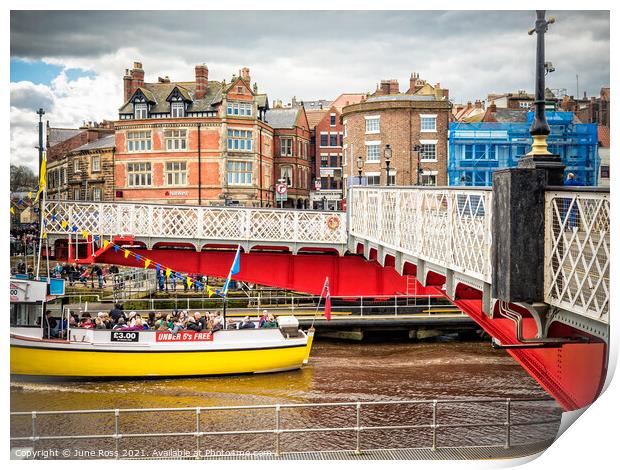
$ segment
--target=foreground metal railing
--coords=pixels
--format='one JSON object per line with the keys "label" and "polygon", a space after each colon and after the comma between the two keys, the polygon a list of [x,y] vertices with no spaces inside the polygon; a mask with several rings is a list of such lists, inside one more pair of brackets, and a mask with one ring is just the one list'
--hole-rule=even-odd
{"label": "foreground metal railing", "polygon": [[610,195],[608,191],[568,190],[557,189],[546,193],[545,210],[545,302],[555,306],[605,323],[609,322],[610,285],[609,281],[610,259]]}
{"label": "foreground metal railing", "polygon": [[48,234],[68,236],[86,230],[89,234],[103,236],[129,235],[136,237],[150,237],[158,239],[170,239],[275,242],[297,243],[301,242],[340,245],[346,244],[347,231],[345,214],[341,212],[328,212],[297,210],[164,205],[139,203],[47,201],[44,214]]}
{"label": "foreground metal railing", "polygon": [[[490,399],[447,399],[425,400],[348,402],[277,404],[271,405],[223,406],[170,408],[147,408],[53,411],[11,412],[11,418],[25,417],[31,420],[31,435],[11,437],[11,443],[29,442],[35,447],[44,441],[79,440],[113,440],[116,459],[122,456],[120,446],[122,440],[140,438],[191,437],[195,439],[196,456],[201,455],[205,437],[222,436],[270,435],[274,438],[272,450],[261,449],[276,456],[282,455],[281,437],[286,434],[309,434],[343,432],[353,433],[355,438],[355,448],[350,450],[358,454],[371,448],[362,446],[362,435],[371,431],[428,430],[430,434],[429,442],[423,447],[435,451],[442,448],[438,435],[438,430],[461,428],[467,429],[484,428],[498,428],[504,430],[494,435],[502,437],[502,441],[491,446],[501,446],[507,449],[512,445],[512,432],[515,427],[559,424],[561,417],[560,408],[553,400],[536,398],[520,399]],[[112,428],[108,433],[50,435],[40,434],[37,421],[46,416],[66,417],[80,415],[90,416],[98,414],[113,416]],[[319,411],[334,407],[346,409],[355,425],[291,428],[283,426],[282,413],[286,410]],[[135,414],[156,415],[161,418],[163,413],[188,413],[187,418],[183,421],[189,425],[183,431],[169,432],[123,432],[122,415]],[[215,419],[205,428],[204,417],[220,411],[236,412],[259,411],[273,411],[273,427],[258,429],[214,430]],[[418,424],[406,424],[389,422],[383,425],[362,425],[363,416],[377,416],[377,407],[388,406],[406,407],[412,405],[425,407],[430,416],[429,422]],[[462,416],[454,417],[452,422],[442,422],[439,409],[460,404],[467,406],[496,404],[504,408],[497,412],[503,415],[502,419],[490,420],[485,418],[477,422],[463,421]],[[548,409],[549,417],[544,418],[540,408],[535,408],[535,419],[523,419],[515,416],[514,405],[521,403],[537,403]],[[332,412],[322,415],[326,418],[335,416]],[[554,437],[554,432],[544,440]],[[475,445],[467,445],[461,447],[475,447]],[[147,428],[148,423],[142,421]]]}
{"label": "foreground metal railing", "polygon": [[445,188],[401,188],[353,187],[350,192],[350,235],[374,243],[379,246],[424,260],[486,282],[491,283],[491,191],[483,189]]}

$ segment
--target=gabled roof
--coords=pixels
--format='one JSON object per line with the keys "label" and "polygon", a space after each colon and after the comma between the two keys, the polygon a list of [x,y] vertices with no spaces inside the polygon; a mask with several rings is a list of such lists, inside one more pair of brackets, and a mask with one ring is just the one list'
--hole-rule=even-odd
{"label": "gabled roof", "polygon": [[90,142],[77,148],[73,150],[73,152],[89,150],[101,149],[108,148],[113,148],[115,145],[115,136],[116,135],[112,134]]}
{"label": "gabled roof", "polygon": [[53,128],[48,128],[47,139],[47,143],[49,147],[54,146],[71,138],[79,134],[85,130],[81,129],[75,129]]}
{"label": "gabled roof", "polygon": [[597,127],[598,131],[598,139],[600,147],[609,148],[610,146],[610,128],[607,126],[598,125],[600,126]]}
{"label": "gabled roof", "polygon": [[320,110],[306,110],[306,114],[308,122],[308,124],[311,129],[317,126],[319,123],[326,115],[329,111],[329,109],[322,109]]}
{"label": "gabled roof", "polygon": [[278,108],[267,110],[265,114],[265,122],[271,127],[275,129],[280,128],[294,128],[297,121],[298,114],[302,108]]}
{"label": "gabled roof", "polygon": [[495,112],[491,112],[489,107],[486,112],[483,121],[486,122],[527,122],[527,118],[528,110],[522,109],[496,108]]}
{"label": "gabled roof", "polygon": [[174,92],[176,90],[177,90],[179,94],[180,94],[184,101],[191,102],[192,100],[188,90],[180,85],[175,85],[177,86],[173,87],[170,93],[166,99],[168,101],[170,100],[171,96]]}
{"label": "gabled roof", "polygon": [[[187,112],[214,111],[217,109],[215,105],[222,102],[222,83],[218,81],[209,81],[207,85],[205,97],[202,99],[195,99],[195,94],[196,86],[195,82],[146,83],[138,90],[146,91],[152,99],[154,104],[149,111],[152,113],[168,113],[170,109],[170,105],[167,99],[174,89],[177,88],[187,94],[190,101]],[[133,96],[118,111],[122,114],[133,114]]]}

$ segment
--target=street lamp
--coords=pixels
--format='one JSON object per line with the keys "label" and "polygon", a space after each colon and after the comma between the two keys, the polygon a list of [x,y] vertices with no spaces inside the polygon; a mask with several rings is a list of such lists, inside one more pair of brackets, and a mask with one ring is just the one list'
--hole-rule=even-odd
{"label": "street lamp", "polygon": [[360,156],[357,158],[358,178],[358,184],[361,185],[362,183],[362,176],[363,164],[363,160],[362,156]]}
{"label": "street lamp", "polygon": [[420,176],[423,172],[422,168],[421,167],[421,155],[425,155],[424,154],[421,149],[422,149],[421,145],[414,145],[413,150],[413,151],[417,153],[417,167],[416,171],[417,175],[416,185],[419,186],[420,184]]}
{"label": "street lamp", "polygon": [[390,184],[390,163],[392,155],[392,150],[390,146],[390,144],[386,144],[384,150],[384,157],[386,165],[387,181],[387,186],[391,185]]}

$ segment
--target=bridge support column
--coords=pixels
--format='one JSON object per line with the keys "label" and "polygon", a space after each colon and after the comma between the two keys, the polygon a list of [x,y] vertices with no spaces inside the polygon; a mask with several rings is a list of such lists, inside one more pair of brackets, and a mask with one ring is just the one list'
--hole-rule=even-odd
{"label": "bridge support column", "polygon": [[541,169],[512,168],[493,172],[492,285],[492,297],[511,302],[525,302],[532,303],[542,301],[544,292],[544,215],[545,189],[547,181],[546,171]]}

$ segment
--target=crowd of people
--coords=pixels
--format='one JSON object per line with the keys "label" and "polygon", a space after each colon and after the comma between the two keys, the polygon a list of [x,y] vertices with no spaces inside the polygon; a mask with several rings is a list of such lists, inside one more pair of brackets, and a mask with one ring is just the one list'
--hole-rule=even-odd
{"label": "crowd of people", "polygon": [[[150,330],[155,331],[167,331],[175,335],[181,330],[218,332],[224,328],[224,321],[221,314],[207,311],[203,314],[197,311],[192,314],[185,310],[170,313],[150,312],[146,318],[134,311],[125,313],[121,304],[117,304],[108,312],[100,312],[93,318],[89,312],[82,313],[81,317],[76,313],[71,313],[69,320],[69,328],[77,328],[134,331]],[[248,315],[239,321],[229,318],[226,329],[278,328],[278,324],[274,315],[264,310],[258,321],[252,321]],[[44,317],[44,336],[48,338],[65,338],[67,330],[67,319],[58,320],[51,315],[49,309]]]}

